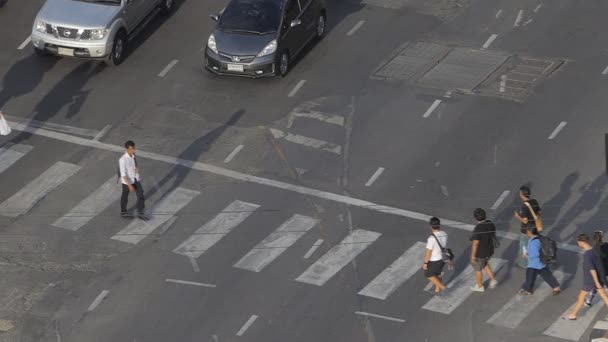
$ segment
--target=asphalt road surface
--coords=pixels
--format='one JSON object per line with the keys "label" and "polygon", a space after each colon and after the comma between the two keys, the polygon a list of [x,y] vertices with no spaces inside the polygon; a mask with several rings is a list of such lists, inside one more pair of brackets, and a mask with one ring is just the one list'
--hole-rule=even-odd
{"label": "asphalt road surface", "polygon": [[[212,76],[202,70],[202,49],[213,25],[207,15],[223,8],[224,1],[179,1],[171,17],[156,19],[132,44],[127,60],[115,69],[98,62],[35,56],[27,39],[41,0],[9,1],[0,11],[0,107],[15,130],[0,142],[0,317],[13,327],[0,335],[0,341],[137,342],[261,341],[268,342],[509,341],[585,341],[596,320],[603,320],[606,314],[600,302],[582,313],[577,321],[561,320],[580,289],[579,254],[573,241],[578,233],[607,228],[606,169],[604,138],[608,125],[608,56],[605,20],[608,4],[602,1],[402,0],[328,0],[328,35],[311,46],[284,79],[253,80]],[[516,295],[525,273],[514,265],[518,229],[512,210],[519,204],[517,189],[527,183],[542,206],[547,233],[561,244],[557,272],[565,292],[553,298],[540,278],[536,294],[522,299]],[[483,206],[499,227],[502,244],[494,259],[500,285],[483,293],[471,293],[472,275],[468,262],[472,209]],[[446,273],[451,288],[449,296],[434,299],[420,270],[431,215],[442,217],[457,259],[455,270]],[[115,165],[126,139],[136,141],[150,221],[120,219]]]}

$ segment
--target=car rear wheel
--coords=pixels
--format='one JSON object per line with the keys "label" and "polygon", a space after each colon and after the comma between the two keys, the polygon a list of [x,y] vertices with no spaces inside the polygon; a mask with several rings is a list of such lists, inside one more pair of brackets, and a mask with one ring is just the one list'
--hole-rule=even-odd
{"label": "car rear wheel", "polygon": [[316,38],[319,39],[323,38],[324,34],[325,36],[326,26],[326,17],[324,13],[320,13],[320,14],[317,21],[316,34]]}
{"label": "car rear wheel", "polygon": [[127,44],[127,38],[125,33],[121,29],[116,35],[114,39],[113,48],[111,53],[106,60],[106,64],[110,66],[117,66],[121,64],[124,60],[125,56],[125,52]]}
{"label": "car rear wheel", "polygon": [[289,55],[287,51],[283,51],[280,56],[277,65],[278,63],[278,72],[281,77],[285,77],[287,74],[289,70]]}
{"label": "car rear wheel", "polygon": [[170,13],[172,11],[174,3],[174,0],[162,0],[161,7],[161,12],[166,15]]}

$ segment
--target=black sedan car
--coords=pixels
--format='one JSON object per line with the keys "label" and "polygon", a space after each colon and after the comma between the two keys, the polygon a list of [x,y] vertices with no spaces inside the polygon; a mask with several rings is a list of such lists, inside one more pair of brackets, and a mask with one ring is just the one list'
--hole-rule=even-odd
{"label": "black sedan car", "polygon": [[311,40],[323,37],[326,27],[326,9],[324,0],[231,0],[229,4],[217,15],[210,16],[218,22],[215,29],[208,39],[205,57],[205,68],[213,73],[252,77],[260,77],[280,75],[285,76],[289,69],[290,63],[294,58]]}

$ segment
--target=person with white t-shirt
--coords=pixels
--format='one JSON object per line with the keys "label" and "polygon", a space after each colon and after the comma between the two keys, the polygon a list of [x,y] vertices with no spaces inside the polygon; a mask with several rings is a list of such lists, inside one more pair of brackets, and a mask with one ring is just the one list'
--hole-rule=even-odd
{"label": "person with white t-shirt", "polygon": [[[428,237],[424,259],[423,269],[428,280],[432,282],[435,288],[435,294],[437,295],[442,293],[446,288],[442,281],[441,277],[445,263],[443,259],[442,248],[447,246],[448,238],[447,233],[441,230],[439,217],[432,217],[429,222],[433,233]],[[453,266],[452,261],[448,261],[448,267],[451,268]]]}

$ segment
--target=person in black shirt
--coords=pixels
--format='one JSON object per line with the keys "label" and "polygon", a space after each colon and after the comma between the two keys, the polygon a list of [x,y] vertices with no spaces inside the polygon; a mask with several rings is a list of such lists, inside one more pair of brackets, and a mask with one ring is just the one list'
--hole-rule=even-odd
{"label": "person in black shirt", "polygon": [[496,230],[495,226],[491,221],[486,219],[486,212],[480,208],[474,210],[474,216],[478,223],[474,229],[471,239],[472,243],[470,263],[475,272],[476,280],[476,284],[471,287],[471,291],[482,292],[486,291],[483,285],[483,276],[482,271],[485,271],[490,279],[489,288],[495,288],[498,283],[490,266],[489,261],[494,252],[496,237]]}
{"label": "person in black shirt", "polygon": [[535,227],[535,221],[530,209],[534,210],[536,216],[541,216],[541,209],[537,200],[531,198],[531,191],[529,187],[525,186],[520,186],[519,196],[522,201],[521,207],[514,214],[521,224],[519,244],[519,256],[517,265],[525,269],[527,268],[527,259],[525,258],[528,240],[527,232],[528,228],[532,228]]}
{"label": "person in black shirt", "polygon": [[[593,251],[599,256],[604,270],[604,275],[608,269],[608,243],[603,241],[603,231],[595,231],[593,236],[594,244]],[[592,289],[586,297],[584,305],[587,307],[591,307],[594,298],[597,293],[596,289]],[[604,284],[608,284],[605,281]]]}

